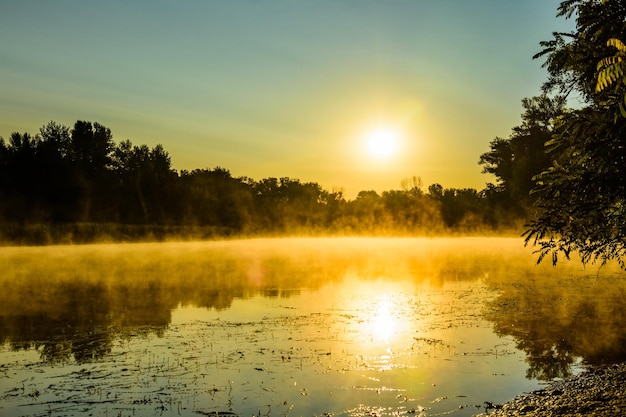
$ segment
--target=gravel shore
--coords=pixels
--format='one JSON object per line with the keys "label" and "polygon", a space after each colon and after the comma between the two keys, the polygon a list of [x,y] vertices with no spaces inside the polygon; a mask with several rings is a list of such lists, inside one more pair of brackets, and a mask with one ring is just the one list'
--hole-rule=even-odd
{"label": "gravel shore", "polygon": [[600,416],[605,417],[626,416],[626,363],[597,368],[580,374],[570,379],[550,384],[547,388],[531,392],[530,394],[518,397],[502,405],[494,405],[488,409],[486,414],[480,414],[480,416],[500,417],[509,416],[577,416]]}

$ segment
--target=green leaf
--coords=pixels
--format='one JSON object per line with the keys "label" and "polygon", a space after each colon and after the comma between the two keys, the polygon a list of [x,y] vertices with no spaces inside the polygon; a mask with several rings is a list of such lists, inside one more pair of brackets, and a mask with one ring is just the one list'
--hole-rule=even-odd
{"label": "green leaf", "polygon": [[618,107],[622,116],[622,117],[626,118],[626,110],[624,106],[620,100]]}
{"label": "green leaf", "polygon": [[612,46],[618,49],[619,52],[625,52],[626,50],[626,45],[620,40],[616,38],[610,38],[607,42],[607,46]]}

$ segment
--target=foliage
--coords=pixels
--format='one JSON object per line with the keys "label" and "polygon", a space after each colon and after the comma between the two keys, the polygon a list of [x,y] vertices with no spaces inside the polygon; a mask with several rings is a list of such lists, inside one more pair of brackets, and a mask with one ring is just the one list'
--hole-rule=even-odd
{"label": "foliage", "polygon": [[526,241],[540,246],[540,260],[547,255],[551,255],[553,263],[557,262],[559,251],[567,257],[575,250],[581,254],[584,262],[599,260],[603,262],[615,258],[621,261],[625,254],[626,221],[625,204],[626,190],[624,181],[626,161],[623,139],[626,134],[626,123],[614,124],[612,115],[603,109],[585,108],[571,114],[562,121],[559,132],[550,143],[550,154],[555,156],[553,166],[536,177],[538,185],[534,193],[537,197],[537,217],[532,220],[526,233]]}
{"label": "foliage", "polygon": [[582,101],[587,103],[595,101],[599,98],[596,93],[598,62],[612,53],[612,48],[607,44],[610,38],[624,39],[624,18],[626,11],[626,5],[624,0],[612,0],[601,2],[594,0],[566,0],[561,2],[558,8],[557,16],[567,18],[576,17],[576,30],[571,32],[553,32],[553,39],[539,43],[542,48],[533,58],[545,58],[544,66],[548,71],[548,80],[542,85],[545,92],[556,90],[567,95],[572,92],[579,93]]}
{"label": "foliage", "polygon": [[[620,39],[610,38],[607,42],[607,46],[614,46],[618,51],[612,56],[606,57],[599,61],[596,68],[598,72],[595,93],[601,93],[606,91],[610,86],[614,86],[612,93],[608,96],[604,105],[614,106],[616,102],[619,110],[619,116],[626,117],[626,91],[623,86],[626,85],[626,61],[623,60],[626,56],[626,47]],[[616,113],[616,121],[618,116]]]}
{"label": "foliage", "polygon": [[607,46],[614,46],[618,51],[612,56],[604,58],[597,64],[598,76],[595,92],[600,92],[616,82],[623,79],[624,75],[623,60],[626,55],[626,46],[619,40],[611,37],[607,42]]}
{"label": "foliage", "polygon": [[513,128],[510,137],[506,139],[496,137],[490,144],[490,151],[481,155],[478,163],[483,166],[483,173],[489,173],[495,175],[498,183],[488,185],[488,189],[493,193],[502,193],[501,203],[506,205],[507,209],[523,213],[532,201],[530,192],[534,186],[533,177],[546,169],[550,166],[550,161],[545,151],[545,143],[550,140],[553,132],[553,122],[564,113],[565,99],[562,95],[551,98],[545,94],[536,97],[523,99],[522,104],[524,111],[522,115],[522,125]]}
{"label": "foliage", "polygon": [[[580,253],[584,262],[617,259],[624,267],[626,222],[624,206],[626,197],[625,183],[626,167],[624,140],[626,136],[626,120],[622,117],[625,86],[623,82],[617,82],[623,75],[621,68],[624,49],[622,43],[615,40],[626,38],[626,0],[612,0],[601,2],[589,0],[570,0],[561,2],[558,15],[569,17],[576,15],[576,31],[567,34],[554,33],[554,39],[541,44],[544,48],[537,56],[547,58],[545,63],[550,75],[543,89],[549,91],[556,88],[562,92],[576,92],[584,100],[581,108],[565,113],[555,121],[553,139],[548,142],[548,154],[553,162],[549,168],[536,177],[537,187],[533,192],[536,199],[536,212],[525,233],[526,241],[539,246],[539,260],[549,255],[556,264],[559,253],[568,257],[574,250]],[[617,48],[617,53],[611,57],[612,48]]]}

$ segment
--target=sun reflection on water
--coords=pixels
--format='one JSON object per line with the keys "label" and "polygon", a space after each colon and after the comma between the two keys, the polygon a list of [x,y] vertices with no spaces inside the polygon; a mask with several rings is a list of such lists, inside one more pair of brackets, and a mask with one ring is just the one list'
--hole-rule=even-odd
{"label": "sun reflection on water", "polygon": [[385,294],[380,296],[380,298],[372,310],[372,316],[369,321],[368,326],[372,339],[384,342],[388,344],[392,338],[398,326],[398,316],[393,314],[393,307],[387,294]]}
{"label": "sun reflection on water", "polygon": [[336,301],[342,305],[342,309],[351,319],[347,322],[339,323],[343,329],[338,329],[344,336],[350,338],[358,347],[358,352],[362,354],[368,368],[383,371],[399,366],[397,352],[406,350],[413,342],[416,335],[423,324],[420,315],[415,312],[416,303],[420,304],[420,296],[416,296],[414,282],[404,280],[394,281],[382,277],[374,280],[354,279],[347,278],[342,286],[345,295]]}

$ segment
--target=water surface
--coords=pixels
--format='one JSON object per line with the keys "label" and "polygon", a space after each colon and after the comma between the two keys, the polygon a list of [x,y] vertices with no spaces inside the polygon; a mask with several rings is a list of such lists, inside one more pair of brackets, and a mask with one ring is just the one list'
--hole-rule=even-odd
{"label": "water surface", "polygon": [[316,239],[262,239],[223,242],[103,245],[2,249],[0,259],[0,415],[108,415],[125,416],[234,414],[244,416],[473,415],[485,411],[484,402],[500,403],[555,378],[566,377],[590,365],[622,361],[626,355],[622,329],[626,323],[625,276],[614,266],[583,268],[577,263],[535,266],[535,258],[519,239],[471,238],[437,239],[320,238]]}

